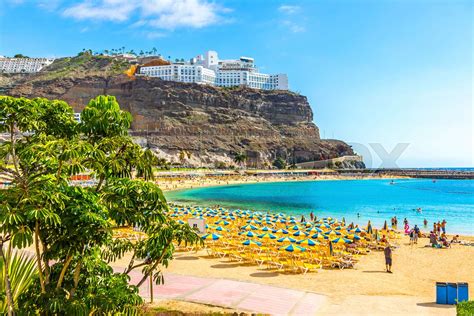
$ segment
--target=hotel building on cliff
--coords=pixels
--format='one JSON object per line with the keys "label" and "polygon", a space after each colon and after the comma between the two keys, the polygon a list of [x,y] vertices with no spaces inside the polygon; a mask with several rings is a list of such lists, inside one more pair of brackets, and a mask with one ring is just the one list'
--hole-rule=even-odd
{"label": "hotel building on cliff", "polygon": [[254,59],[249,57],[243,57],[233,60],[219,60],[217,52],[213,51],[208,51],[204,55],[199,55],[188,62],[180,61],[173,63],[163,60],[152,61],[140,67],[139,74],[147,76],[156,77],[166,80],[189,83],[207,84],[222,87],[227,87],[244,86],[257,89],[270,90],[288,90],[288,78],[286,74],[278,74],[272,75],[259,73],[254,63]]}
{"label": "hotel building on cliff", "polygon": [[32,73],[40,71],[44,67],[50,65],[55,59],[49,58],[9,58],[0,56],[0,73]]}

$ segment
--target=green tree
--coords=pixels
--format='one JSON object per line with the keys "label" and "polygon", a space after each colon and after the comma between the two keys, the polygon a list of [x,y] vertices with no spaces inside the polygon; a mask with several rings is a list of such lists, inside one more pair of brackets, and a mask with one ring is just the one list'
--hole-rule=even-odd
{"label": "green tree", "polygon": [[[90,101],[81,114],[81,123],[76,123],[71,107],[62,101],[5,97],[0,97],[0,132],[8,133],[9,139],[0,145],[0,172],[12,182],[8,189],[0,190],[0,254],[8,253],[12,247],[23,248],[34,244],[36,265],[38,276],[16,303],[11,287],[12,281],[8,260],[3,259],[5,292],[10,315],[14,313],[15,306],[41,314],[101,314],[133,311],[142,302],[137,287],[128,284],[130,270],[141,267],[145,279],[150,276],[157,282],[162,281],[160,267],[168,264],[172,257],[173,243],[200,243],[200,237],[187,225],[179,226],[167,216],[167,203],[161,191],[153,182],[153,168],[160,162],[150,150],[144,150],[132,141],[128,133],[132,119],[130,114],[121,110],[115,98],[110,96],[100,96]],[[147,236],[138,243],[113,238],[113,229],[125,226],[140,226]],[[123,256],[127,252],[133,253],[132,263],[124,273],[115,273],[109,263]],[[81,173],[90,174],[96,181],[93,186],[74,186],[69,177]]]}
{"label": "green tree", "polygon": [[234,153],[234,162],[240,166],[242,168],[247,160],[247,156],[244,152]]}
{"label": "green tree", "polygon": [[286,169],[287,165],[287,162],[282,158],[280,157],[276,159],[273,162],[273,166],[277,168],[278,169]]}

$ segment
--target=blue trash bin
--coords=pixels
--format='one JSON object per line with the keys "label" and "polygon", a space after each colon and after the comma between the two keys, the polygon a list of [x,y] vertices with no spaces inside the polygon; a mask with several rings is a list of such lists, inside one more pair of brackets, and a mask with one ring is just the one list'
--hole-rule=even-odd
{"label": "blue trash bin", "polygon": [[467,301],[468,301],[469,296],[468,293],[468,283],[459,283],[457,284],[458,288],[458,302]]}
{"label": "blue trash bin", "polygon": [[447,304],[447,283],[443,282],[437,282],[436,285],[436,303],[439,304]]}
{"label": "blue trash bin", "polygon": [[457,298],[458,298],[457,293],[457,283],[447,283],[447,304],[451,305],[456,304]]}

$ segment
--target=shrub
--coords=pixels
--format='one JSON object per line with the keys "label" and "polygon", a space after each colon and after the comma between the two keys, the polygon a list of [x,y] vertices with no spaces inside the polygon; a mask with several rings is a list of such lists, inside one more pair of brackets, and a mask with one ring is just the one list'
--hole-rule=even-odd
{"label": "shrub", "polygon": [[474,301],[462,301],[464,302],[459,302],[456,307],[456,310],[457,316],[473,316],[474,314]]}

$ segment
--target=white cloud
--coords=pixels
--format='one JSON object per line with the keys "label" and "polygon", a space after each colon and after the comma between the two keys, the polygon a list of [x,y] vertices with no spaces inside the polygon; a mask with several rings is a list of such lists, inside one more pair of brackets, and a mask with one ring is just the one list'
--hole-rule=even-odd
{"label": "white cloud", "polygon": [[287,14],[293,14],[299,12],[301,8],[300,6],[292,5],[281,5],[278,9],[279,11],[284,13]]}
{"label": "white cloud", "polygon": [[305,27],[302,26],[297,24],[291,21],[285,20],[281,23],[286,27],[292,32],[295,33],[299,33],[304,32],[306,31]]}
{"label": "white cloud", "polygon": [[186,27],[199,28],[214,24],[222,19],[221,14],[229,11],[207,0],[136,0],[132,1],[128,0],[84,0],[67,8],[63,11],[63,15],[69,17],[80,20],[94,20],[103,21],[122,22],[139,20],[133,23],[134,27],[147,25],[161,29],[173,29],[181,27]]}

